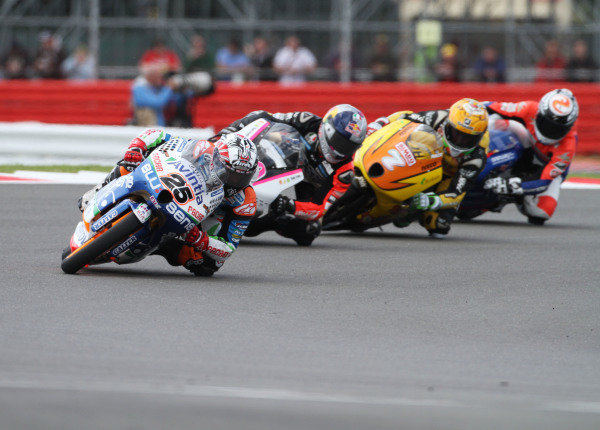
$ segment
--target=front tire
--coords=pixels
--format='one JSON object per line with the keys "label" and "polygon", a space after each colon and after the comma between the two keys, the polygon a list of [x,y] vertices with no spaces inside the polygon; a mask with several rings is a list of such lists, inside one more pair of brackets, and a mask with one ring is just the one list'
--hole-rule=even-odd
{"label": "front tire", "polygon": [[143,225],[132,211],[113,222],[111,226],[99,233],[74,251],[69,254],[62,260],[61,269],[68,274],[73,274],[121,242],[139,229]]}

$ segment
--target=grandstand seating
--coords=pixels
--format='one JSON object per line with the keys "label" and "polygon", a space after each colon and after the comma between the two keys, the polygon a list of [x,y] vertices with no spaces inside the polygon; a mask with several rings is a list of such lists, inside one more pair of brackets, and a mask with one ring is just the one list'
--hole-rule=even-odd
{"label": "grandstand seating", "polygon": [[[296,87],[282,87],[275,83],[248,83],[242,86],[219,82],[216,93],[200,100],[195,104],[194,121],[197,126],[213,126],[217,130],[253,110],[264,109],[273,112],[281,111],[308,110],[321,115],[331,106],[338,103],[351,103],[363,110],[369,120],[403,109],[422,110],[449,106],[458,98],[467,96],[483,100],[514,101],[523,100],[537,100],[545,92],[562,84],[485,84],[471,83],[449,84],[381,83],[355,83],[347,85],[335,83],[311,83]],[[0,121],[38,121],[51,123],[120,125],[125,124],[131,114],[130,103],[130,81],[101,81],[80,83],[63,81],[1,81],[0,86]],[[563,84],[573,90],[580,103],[581,113],[578,125],[580,139],[578,153],[600,154],[600,86],[593,84]]]}

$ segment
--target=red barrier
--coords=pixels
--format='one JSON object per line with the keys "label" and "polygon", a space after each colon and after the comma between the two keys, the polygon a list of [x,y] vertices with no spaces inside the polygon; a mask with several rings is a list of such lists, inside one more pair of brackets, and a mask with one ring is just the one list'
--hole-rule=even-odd
{"label": "red barrier", "polygon": [[[264,109],[273,112],[285,112],[306,109],[322,116],[330,106],[340,103],[350,103],[360,108],[370,121],[398,110],[409,109],[417,111],[445,107],[462,97],[471,97],[481,100],[514,101],[527,100],[537,100],[547,91],[562,85],[540,84],[480,84],[476,83],[454,84],[374,83],[355,83],[348,85],[333,83],[311,83],[297,87],[282,87],[275,83],[251,83],[239,86],[219,82],[215,94],[199,100],[195,107],[194,120],[196,126],[214,126],[217,130],[253,110]],[[131,81],[101,81],[81,83],[58,81],[2,81],[0,85],[0,121],[20,121],[31,120],[56,123],[81,124],[125,124],[131,113],[129,103]],[[580,104],[581,113],[578,125],[580,138],[578,153],[600,153],[600,84],[564,84],[574,91]]]}

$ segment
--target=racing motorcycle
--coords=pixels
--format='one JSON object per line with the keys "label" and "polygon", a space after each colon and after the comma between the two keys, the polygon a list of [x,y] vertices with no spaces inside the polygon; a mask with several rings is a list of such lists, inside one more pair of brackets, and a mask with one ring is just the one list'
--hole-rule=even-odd
{"label": "racing motorcycle", "polygon": [[255,220],[269,216],[269,205],[283,192],[293,193],[293,187],[303,181],[304,175],[298,165],[300,146],[304,144],[305,140],[297,130],[289,125],[281,123],[272,123],[265,119],[257,119],[243,128],[238,132],[253,141],[256,145],[259,159],[257,174],[252,184],[256,192],[257,200],[257,213]]}
{"label": "racing motorcycle", "polygon": [[508,122],[500,119],[494,115],[490,118],[489,129],[490,140],[487,159],[485,167],[479,174],[475,183],[466,194],[457,212],[457,217],[464,220],[474,218],[488,211],[500,212],[506,204],[521,202],[522,196],[499,195],[489,190],[483,189],[486,179],[497,176],[504,177],[512,176],[512,171],[523,159],[525,151],[529,148],[529,133],[523,125],[515,121]]}
{"label": "racing motorcycle", "polygon": [[410,209],[409,201],[415,195],[431,188],[442,180],[442,166],[443,148],[437,133],[429,126],[404,120],[400,120],[391,123],[367,137],[354,156],[355,177],[350,188],[329,208],[324,217],[323,230],[343,230],[362,231],[392,222],[398,225],[406,225],[416,219],[418,215]]}
{"label": "racing motorcycle", "polygon": [[[112,181],[99,190],[83,212],[83,220],[79,222],[71,238],[69,247],[63,252],[61,268],[65,273],[73,274],[85,266],[112,262],[123,264],[138,262],[157,249],[162,239],[167,236],[182,236],[199,223],[202,230],[213,234],[219,226],[217,219],[210,216],[223,200],[224,192],[222,184],[215,172],[224,167],[218,165],[219,157],[214,156],[214,147],[205,141],[194,141],[181,138],[174,138],[156,150],[131,173]],[[257,172],[258,177],[254,184],[258,204],[264,212],[283,189],[302,179],[301,172],[293,171],[278,175],[274,174],[268,175],[264,165]],[[259,128],[244,130],[255,138],[263,131]]]}
{"label": "racing motorcycle", "polygon": [[[296,185],[304,181],[304,175],[302,169],[298,167],[301,147],[308,144],[300,133],[293,127],[287,124],[269,121],[265,119],[257,119],[238,132],[254,141],[257,146],[259,173],[257,178],[253,185],[256,191],[257,199],[257,213],[249,225],[245,235],[251,237],[256,236],[265,231],[274,230],[281,235],[292,239],[302,246],[310,245],[314,237],[306,235],[306,226],[303,220],[296,225],[297,219],[274,214],[269,211],[270,204],[282,193],[291,198],[296,198]],[[282,223],[289,223],[283,231],[279,229]]]}

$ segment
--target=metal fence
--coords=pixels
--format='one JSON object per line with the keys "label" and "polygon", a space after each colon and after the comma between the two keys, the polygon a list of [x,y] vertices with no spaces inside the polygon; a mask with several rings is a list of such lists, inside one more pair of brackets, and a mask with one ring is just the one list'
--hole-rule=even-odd
{"label": "metal fence", "polygon": [[[319,69],[311,78],[325,80],[368,80],[372,77],[368,62],[376,36],[383,34],[389,39],[398,69],[396,78],[402,80],[423,80],[432,79],[426,65],[418,65],[424,50],[416,38],[416,27],[422,19],[432,19],[441,23],[441,43],[452,41],[457,45],[464,80],[473,78],[472,63],[485,45],[497,48],[507,63],[507,81],[527,81],[534,78],[534,63],[541,57],[547,40],[556,39],[562,44],[563,54],[568,58],[573,41],[583,38],[588,44],[595,60],[600,60],[600,1],[585,0],[264,0],[3,0],[0,4],[0,55],[5,52],[12,40],[17,40],[33,53],[41,30],[48,30],[60,36],[67,51],[72,51],[80,42],[87,42],[91,52],[97,59],[99,77],[128,79],[137,73],[136,64],[153,39],[160,35],[181,57],[187,52],[193,33],[202,34],[208,41],[210,50],[215,51],[233,37],[249,44],[255,35],[264,35],[276,50],[288,34],[296,34],[319,60]],[[336,71],[328,67],[328,60],[337,55],[342,67]],[[435,60],[438,50],[429,49],[430,62]]]}

